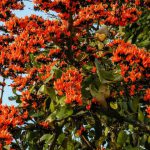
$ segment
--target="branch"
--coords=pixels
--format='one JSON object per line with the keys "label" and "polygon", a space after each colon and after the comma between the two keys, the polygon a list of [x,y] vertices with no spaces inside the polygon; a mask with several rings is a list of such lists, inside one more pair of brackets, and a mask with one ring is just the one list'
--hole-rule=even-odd
{"label": "branch", "polygon": [[90,142],[86,139],[84,135],[81,136],[81,137],[86,144],[90,149],[91,150],[91,149],[94,150],[95,150],[95,149]]}
{"label": "branch", "polygon": [[20,130],[23,130],[21,131],[26,130],[31,130],[29,131],[38,130],[42,131],[40,130],[47,131],[52,131],[55,129],[49,128],[45,128],[41,126],[40,126],[37,124],[31,124],[27,125],[23,127],[16,127],[10,130],[13,132],[16,132]]}
{"label": "branch", "polygon": [[[2,104],[2,103],[3,99],[2,101],[4,92],[4,86],[6,85],[2,85],[1,94],[0,100],[0,104]],[[3,84],[5,82],[5,78],[3,76],[3,82],[2,80]]]}
{"label": "branch", "polygon": [[63,126],[66,124],[66,120],[64,120],[63,124],[59,127],[60,126],[56,126],[55,129],[56,130],[55,133],[56,133],[53,141],[51,145],[50,146],[49,150],[54,150],[57,140],[59,136],[62,131]]}
{"label": "branch", "polygon": [[118,119],[119,121],[126,122],[140,128],[140,130],[144,131],[145,132],[150,134],[150,126],[147,126],[149,125],[136,121],[138,120],[133,120],[126,116],[121,116],[117,111],[110,109],[106,110],[108,109],[102,108],[98,108],[97,110],[102,113],[108,116],[108,117],[112,117]]}

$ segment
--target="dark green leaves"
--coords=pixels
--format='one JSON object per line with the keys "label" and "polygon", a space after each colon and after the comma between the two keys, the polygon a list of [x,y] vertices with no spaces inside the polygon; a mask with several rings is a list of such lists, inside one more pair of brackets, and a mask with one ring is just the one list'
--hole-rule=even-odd
{"label": "dark green leaves", "polygon": [[52,141],[54,136],[50,134],[44,134],[40,139],[40,141],[44,141],[45,143],[43,149],[43,150],[47,150],[50,145]]}
{"label": "dark green leaves", "polygon": [[111,83],[115,82],[120,81],[123,79],[121,75],[119,70],[115,70],[107,71],[102,67],[97,59],[95,59],[95,63],[97,71],[97,74],[99,78],[100,82],[100,83],[104,84],[107,83]]}
{"label": "dark green leaves", "polygon": [[54,112],[50,114],[46,120],[50,122],[54,121],[55,120],[61,120],[67,118],[73,114],[73,110],[70,108],[66,106],[61,106],[63,107],[60,107],[54,111]]}
{"label": "dark green leaves", "polygon": [[58,112],[57,110],[56,117],[59,121],[60,120],[68,117],[72,115],[73,114],[73,110],[69,108],[68,109],[65,105],[63,108],[62,106]]}
{"label": "dark green leaves", "polygon": [[127,138],[127,133],[125,131],[121,130],[118,135],[117,140],[117,144],[119,144],[121,146],[126,142]]}

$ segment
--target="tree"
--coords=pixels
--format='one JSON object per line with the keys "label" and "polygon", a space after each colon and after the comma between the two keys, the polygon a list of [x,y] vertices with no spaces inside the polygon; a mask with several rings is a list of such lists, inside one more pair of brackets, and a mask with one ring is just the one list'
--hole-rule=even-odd
{"label": "tree", "polygon": [[[1,83],[2,90],[1,95],[1,102],[3,99],[3,92],[5,89],[5,79],[11,78],[12,82],[11,86],[14,96],[9,98],[18,103],[18,107],[0,105],[0,149],[10,149],[23,150],[27,149],[34,150],[40,149],[47,150],[78,150],[82,149],[89,150],[93,149],[98,150],[106,149],[115,150],[130,150],[148,149],[150,142],[150,110],[149,101],[150,103],[149,73],[150,69],[149,38],[149,2],[137,0],[133,1],[127,0],[53,0],[33,0],[35,11],[41,10],[50,16],[49,20],[35,15],[27,16],[23,18],[17,18],[13,12],[17,9],[22,10],[24,7],[23,0],[2,0],[0,3],[0,19],[2,23],[0,28],[1,32],[0,39],[0,74],[3,79]],[[51,12],[56,12],[56,16]]]}

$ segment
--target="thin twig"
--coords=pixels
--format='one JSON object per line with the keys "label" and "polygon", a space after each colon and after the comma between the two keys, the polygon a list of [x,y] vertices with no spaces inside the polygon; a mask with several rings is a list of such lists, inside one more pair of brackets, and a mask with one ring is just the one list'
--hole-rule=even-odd
{"label": "thin twig", "polygon": [[[4,92],[4,86],[6,85],[2,85],[1,94],[0,100],[0,104],[2,104],[2,103],[3,99],[2,101]],[[3,84],[5,82],[5,78],[3,76],[3,82],[2,80]]]}
{"label": "thin twig", "polygon": [[86,138],[82,135],[83,136],[81,136],[83,140],[91,150],[94,150],[94,148]]}

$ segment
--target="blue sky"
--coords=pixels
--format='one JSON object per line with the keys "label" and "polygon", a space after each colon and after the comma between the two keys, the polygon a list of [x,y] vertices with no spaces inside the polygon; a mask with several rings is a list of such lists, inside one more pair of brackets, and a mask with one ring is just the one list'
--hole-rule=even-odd
{"label": "blue sky", "polygon": [[[26,1],[24,2],[25,6],[24,10],[19,11],[21,10],[14,11],[17,17],[31,16],[29,15],[34,14],[44,17],[45,19],[47,18],[48,20],[48,15],[47,17],[46,13],[40,11],[36,11],[36,13],[33,9],[33,3],[29,2],[30,1]],[[15,105],[17,104],[13,101],[9,101],[8,98],[8,97],[13,96],[12,90],[10,86],[9,85],[11,84],[11,80],[9,79],[6,80],[6,85],[4,89],[3,102],[3,104],[12,105],[12,104]],[[2,79],[0,76],[0,81],[2,81]]]}
{"label": "blue sky", "polygon": [[17,16],[19,17],[23,17],[28,15],[29,17],[31,14],[35,14],[41,16],[45,18],[48,17],[45,15],[47,14],[41,11],[36,11],[36,13],[33,9],[33,3],[29,2],[30,1],[26,1],[24,2],[25,6],[24,10],[20,10],[22,11],[18,10],[14,11]]}

